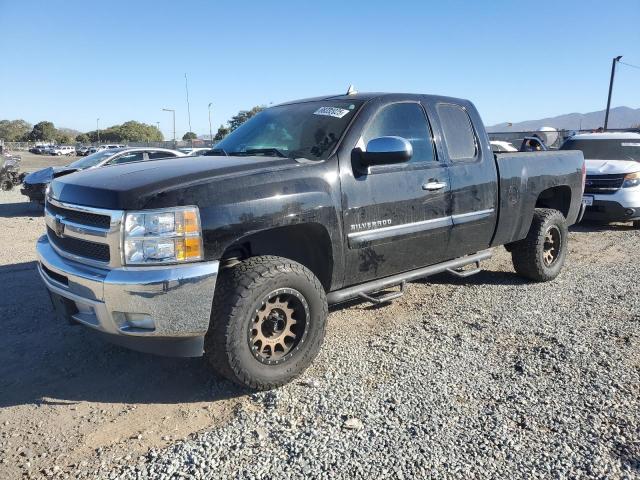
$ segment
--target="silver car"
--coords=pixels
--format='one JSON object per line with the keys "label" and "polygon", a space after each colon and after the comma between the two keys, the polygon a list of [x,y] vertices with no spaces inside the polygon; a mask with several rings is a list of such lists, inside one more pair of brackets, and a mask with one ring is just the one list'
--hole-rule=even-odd
{"label": "silver car", "polygon": [[29,174],[24,178],[22,193],[29,197],[30,201],[43,203],[45,191],[48,184],[55,178],[82,170],[126,163],[187,156],[180,151],[162,148],[148,147],[127,147],[125,148],[114,148],[104,149],[77,160],[65,166],[57,167],[49,167]]}

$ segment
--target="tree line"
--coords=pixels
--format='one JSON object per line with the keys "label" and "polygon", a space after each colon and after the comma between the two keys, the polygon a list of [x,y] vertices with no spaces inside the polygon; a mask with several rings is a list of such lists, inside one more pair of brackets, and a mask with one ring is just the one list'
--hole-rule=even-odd
{"label": "tree line", "polygon": [[[114,125],[107,128],[81,133],[71,129],[61,128],[56,128],[53,122],[47,121],[42,121],[33,125],[22,119],[16,120],[0,120],[0,139],[10,142],[54,142],[59,144],[107,142],[119,143],[134,142],[151,142],[164,140],[162,132],[155,126],[131,120],[118,125]],[[226,124],[221,124],[213,138],[217,141],[221,140],[227,135],[255,115],[265,109],[265,106],[256,106],[248,110],[242,110],[228,120]],[[188,132],[183,136],[183,140],[197,139],[197,135],[193,132]]]}
{"label": "tree line", "polygon": [[156,126],[150,125],[135,121],[127,121],[120,125],[114,125],[108,128],[81,133],[70,129],[56,128],[53,122],[47,121],[42,121],[32,125],[24,120],[0,120],[0,139],[11,142],[32,141],[54,142],[60,144],[68,144],[76,142],[82,143],[107,142],[121,143],[126,142],[138,142],[163,141],[163,135]]}

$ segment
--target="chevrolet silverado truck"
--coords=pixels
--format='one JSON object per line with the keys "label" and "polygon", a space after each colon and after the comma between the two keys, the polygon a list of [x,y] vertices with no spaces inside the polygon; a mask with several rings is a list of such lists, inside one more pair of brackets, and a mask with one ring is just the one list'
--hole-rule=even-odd
{"label": "chevrolet silverado truck", "polygon": [[401,295],[406,282],[444,272],[464,277],[477,272],[494,247],[504,245],[511,253],[515,272],[534,281],[550,281],[558,275],[567,256],[568,228],[581,215],[585,168],[581,151],[494,154],[478,112],[469,100],[414,94],[359,94],[355,93],[296,101],[268,108],[232,132],[205,156],[123,164],[104,169],[91,169],[54,179],[47,193],[45,210],[46,234],[37,241],[38,269],[60,316],[95,330],[117,344],[145,352],[178,356],[206,356],[217,373],[251,389],[268,389],[287,383],[309,366],[323,343],[329,305],[356,299],[384,304]]}

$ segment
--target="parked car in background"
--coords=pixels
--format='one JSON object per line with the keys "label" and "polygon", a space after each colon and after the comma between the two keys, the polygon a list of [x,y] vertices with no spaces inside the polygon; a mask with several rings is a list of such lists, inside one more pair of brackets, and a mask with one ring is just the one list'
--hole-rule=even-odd
{"label": "parked car in background", "polygon": [[44,144],[40,145],[38,145],[29,150],[32,151],[30,152],[37,154],[48,154],[49,152],[53,147],[52,145]]}
{"label": "parked car in background", "polygon": [[75,150],[76,156],[84,156],[88,155],[88,154],[90,147],[84,146],[76,146]]}
{"label": "parked car in background", "polygon": [[56,146],[51,148],[50,153],[51,155],[56,156],[60,156],[65,155],[70,156],[74,154],[76,149],[72,146]]}
{"label": "parked car in background", "polygon": [[608,222],[621,221],[631,221],[636,228],[640,228],[640,133],[625,132],[607,133],[598,133],[578,134],[566,140],[560,150],[581,150],[586,160],[587,174],[583,199],[586,209],[584,219]]}
{"label": "parked car in background", "polygon": [[21,191],[31,201],[40,203],[44,202],[45,189],[52,179],[82,170],[126,163],[167,158],[184,157],[184,153],[174,150],[161,148],[139,147],[123,148],[103,149],[76,161],[66,166],[56,167],[50,167],[31,173],[25,177]]}
{"label": "parked car in background", "polygon": [[500,141],[494,140],[489,142],[493,152],[497,153],[504,152],[517,152],[518,150],[512,143],[505,141]]}
{"label": "parked car in background", "polygon": [[101,151],[109,149],[123,148],[127,148],[126,147],[125,145],[112,144],[108,144],[110,145],[102,145],[91,147],[89,149],[88,153],[91,154]]}
{"label": "parked car in background", "polygon": [[206,152],[210,150],[211,150],[211,148],[193,147],[184,147],[182,148],[178,148],[178,150],[189,156],[196,156],[203,155],[205,151]]}

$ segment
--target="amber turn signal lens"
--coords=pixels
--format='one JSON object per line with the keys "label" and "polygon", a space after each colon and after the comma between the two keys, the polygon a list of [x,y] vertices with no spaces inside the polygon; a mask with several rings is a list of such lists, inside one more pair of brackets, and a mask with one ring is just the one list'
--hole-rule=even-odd
{"label": "amber turn signal lens", "polygon": [[176,260],[181,261],[202,259],[201,241],[199,237],[185,237],[187,238],[176,239],[175,250]]}
{"label": "amber turn signal lens", "polygon": [[199,231],[198,224],[198,220],[196,212],[192,210],[183,211],[184,231],[186,233],[195,233]]}

